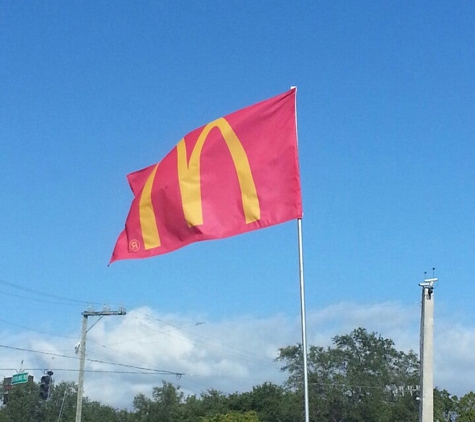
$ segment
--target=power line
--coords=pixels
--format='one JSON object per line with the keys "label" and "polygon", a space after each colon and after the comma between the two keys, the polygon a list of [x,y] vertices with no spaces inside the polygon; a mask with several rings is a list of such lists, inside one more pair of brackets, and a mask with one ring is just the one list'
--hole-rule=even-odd
{"label": "power line", "polygon": [[[67,297],[44,292],[30,288],[24,287],[8,281],[0,279],[0,284],[6,285],[14,288],[20,290],[40,296],[50,298],[54,298],[60,300],[78,304],[91,303],[91,302],[84,301]],[[36,301],[40,299],[29,298]],[[10,295],[18,296],[14,294]],[[4,294],[9,294],[8,292]]]}
{"label": "power line", "polygon": [[102,306],[102,303],[84,300],[81,300],[69,297],[54,294],[26,287],[4,280],[0,279],[0,284],[6,285],[19,290],[50,299],[53,298],[58,300],[61,302],[56,302],[49,300],[19,295],[14,293],[0,292],[3,294],[30,300],[36,301],[40,301],[44,303],[48,303],[65,305],[72,304],[91,305]]}
{"label": "power line", "polygon": [[46,332],[34,329],[24,326],[7,321],[3,319],[0,319],[0,323],[1,322],[20,328],[30,331],[51,336],[59,337],[68,339],[72,339],[74,340],[77,338],[62,335]]}
{"label": "power line", "polygon": [[[139,371],[125,371],[103,370],[92,370],[85,369],[84,372],[93,373],[100,373],[123,374],[132,374],[155,375],[174,375],[180,377],[185,374],[175,373],[167,371],[161,372],[157,372],[157,370],[151,370],[151,372]],[[79,369],[63,368],[53,368],[57,372],[79,372]],[[22,368],[23,371],[43,371],[45,368]],[[17,368],[0,368],[0,371],[17,371]]]}
{"label": "power line", "polygon": [[[170,374],[179,376],[186,375],[183,373],[165,370],[161,370],[153,368],[140,367],[132,365],[110,362],[94,359],[85,359],[89,362],[94,363],[98,363],[135,369],[149,371],[156,373],[163,374]],[[0,348],[22,351],[47,355],[56,357],[60,357],[70,359],[79,360],[79,358],[75,356],[68,356],[50,352],[40,351],[4,345],[0,345]]]}

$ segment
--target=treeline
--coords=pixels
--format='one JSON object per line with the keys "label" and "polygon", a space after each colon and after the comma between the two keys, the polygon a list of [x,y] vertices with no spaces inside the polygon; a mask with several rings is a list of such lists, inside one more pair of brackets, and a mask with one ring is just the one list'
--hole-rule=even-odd
{"label": "treeline", "polygon": [[[419,362],[416,353],[397,351],[392,340],[382,338],[376,333],[368,333],[364,328],[358,328],[349,334],[334,337],[331,347],[310,346],[308,355],[310,418],[311,422],[417,422],[419,413]],[[151,397],[140,394],[134,397],[132,410],[116,409],[85,398],[81,422],[304,422],[303,368],[302,351],[300,344],[280,349],[278,359],[282,364],[282,370],[288,374],[288,380],[282,385],[267,383],[254,387],[252,391],[227,395],[216,390],[208,390],[200,395],[185,396],[181,389],[168,382],[154,388]],[[39,385],[33,383],[17,386],[10,391],[8,403],[0,409],[0,422],[75,422],[77,386],[73,383],[62,382],[52,387],[50,397],[46,401],[39,398]],[[434,421],[463,422],[475,421],[475,394],[471,391],[460,399],[445,390],[435,389],[434,394]]]}

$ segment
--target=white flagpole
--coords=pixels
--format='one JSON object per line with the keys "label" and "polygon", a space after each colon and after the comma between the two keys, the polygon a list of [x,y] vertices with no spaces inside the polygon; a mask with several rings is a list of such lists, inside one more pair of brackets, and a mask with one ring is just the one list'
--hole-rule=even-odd
{"label": "white flagpole", "polygon": [[305,299],[304,279],[303,272],[303,257],[302,234],[302,225],[301,218],[297,219],[298,227],[298,239],[299,261],[300,290],[301,308],[301,317],[302,339],[302,344],[304,379],[304,390],[305,412],[305,422],[309,422],[309,404],[308,381],[307,347],[306,330],[306,322]]}
{"label": "white flagpole", "polygon": [[[304,391],[305,413],[305,422],[309,422],[309,403],[308,380],[307,348],[306,327],[305,295],[303,269],[303,253],[302,230],[302,225],[301,218],[297,218],[298,232],[298,240],[299,262],[300,293],[301,309],[301,320],[302,340],[302,344],[304,380]],[[295,119],[297,144],[298,142],[297,115],[297,108],[295,103]],[[297,89],[297,86],[291,86],[291,89]]]}

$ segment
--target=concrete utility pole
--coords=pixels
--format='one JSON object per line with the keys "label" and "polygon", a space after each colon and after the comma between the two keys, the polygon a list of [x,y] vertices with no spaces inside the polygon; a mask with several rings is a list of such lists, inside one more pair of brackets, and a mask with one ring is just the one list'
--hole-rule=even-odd
{"label": "concrete utility pole", "polygon": [[79,373],[78,386],[77,401],[76,418],[76,422],[81,422],[82,413],[83,391],[84,375],[86,340],[88,317],[91,316],[101,316],[122,315],[126,315],[125,308],[120,308],[119,311],[112,311],[104,307],[103,311],[88,311],[82,312],[83,317],[82,324],[82,332],[80,344],[80,362]]}
{"label": "concrete utility pole", "polygon": [[433,422],[433,340],[434,318],[434,283],[438,281],[437,277],[429,279],[425,279],[424,282],[419,284],[422,288],[421,316],[420,339],[420,357],[421,361],[420,376],[420,385],[421,391],[419,415],[420,422]]}

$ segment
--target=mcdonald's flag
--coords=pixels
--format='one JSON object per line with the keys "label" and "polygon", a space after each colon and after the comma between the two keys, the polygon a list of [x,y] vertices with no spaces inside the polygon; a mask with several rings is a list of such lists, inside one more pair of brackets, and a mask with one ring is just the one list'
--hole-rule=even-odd
{"label": "mcdonald's flag", "polygon": [[187,134],[164,159],[156,164],[128,175],[128,180],[134,196],[124,229],[119,236],[110,262],[123,259],[145,258],[170,252],[197,241],[223,238],[282,223],[302,216],[302,206],[297,147],[295,102],[297,93],[294,88],[289,91],[220,118]]}

